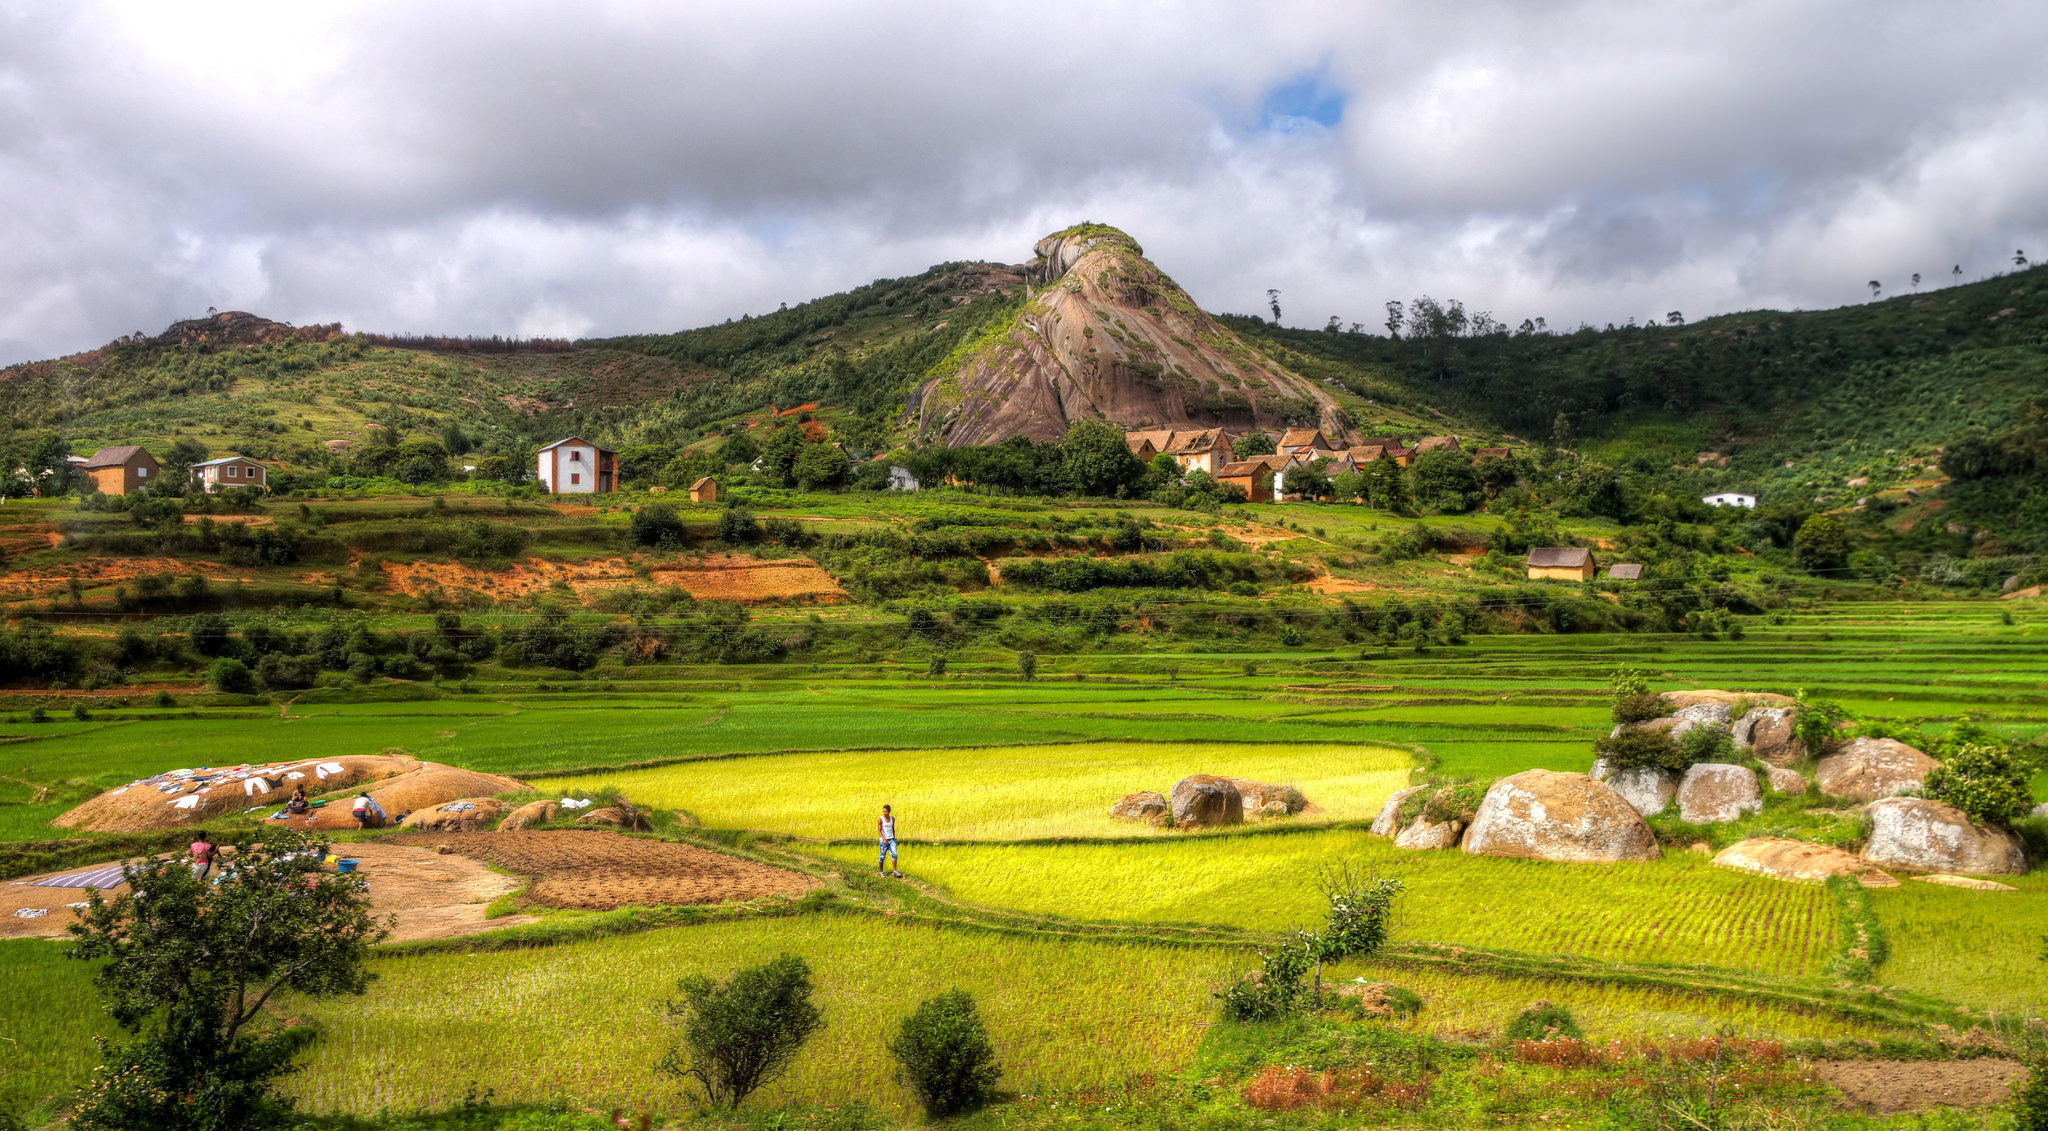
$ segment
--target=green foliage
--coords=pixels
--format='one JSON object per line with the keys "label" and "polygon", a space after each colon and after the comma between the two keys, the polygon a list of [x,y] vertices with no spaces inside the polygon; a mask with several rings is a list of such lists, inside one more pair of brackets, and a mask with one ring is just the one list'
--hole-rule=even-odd
{"label": "green foliage", "polygon": [[1584,1039],[1584,1033],[1567,1007],[1544,1000],[1532,1003],[1514,1017],[1504,1029],[1503,1036],[1507,1041]]}
{"label": "green foliage", "polygon": [[1257,456],[1277,453],[1277,443],[1273,434],[1263,429],[1254,429],[1238,437],[1231,445],[1232,455],[1240,462]]}
{"label": "green foliage", "polygon": [[1803,689],[1797,694],[1798,710],[1794,733],[1812,755],[1819,755],[1826,743],[1836,736],[1838,725],[1851,719],[1851,713],[1841,704],[1830,699],[1809,698]]}
{"label": "green foliage", "polygon": [[1739,761],[1740,756],[1728,731],[1714,725],[1700,725],[1687,730],[1678,737],[1676,741],[1686,765],[1705,763],[1727,763]]}
{"label": "green foliage", "polygon": [[1815,572],[1828,572],[1842,568],[1847,562],[1849,551],[1848,533],[1839,520],[1829,515],[1817,514],[1807,519],[1798,529],[1794,538],[1794,554],[1796,562],[1803,568]]}
{"label": "green foliage", "polygon": [[2029,1058],[2027,1079],[2015,1092],[2012,1102],[2014,1131],[2048,1131],[2048,1059],[2037,1051]]}
{"label": "green foliage", "polygon": [[1836,904],[1841,949],[1829,959],[1826,969],[1832,976],[1854,983],[1870,983],[1875,977],[1875,971],[1890,958],[1889,937],[1871,904],[1867,891],[1851,877],[1831,876],[1824,885]]}
{"label": "green foliage", "polygon": [[207,682],[215,691],[226,694],[246,694],[256,691],[256,678],[247,665],[241,660],[228,656],[221,656],[208,667]]}
{"label": "green foliage", "polygon": [[1072,491],[1085,496],[1111,497],[1124,495],[1144,474],[1145,468],[1130,451],[1121,429],[1105,422],[1084,420],[1072,425],[1059,442],[1061,470]]}
{"label": "green foliage", "polygon": [[721,511],[716,530],[717,539],[730,545],[738,545],[757,541],[761,536],[761,527],[750,512],[740,506],[730,506]]}
{"label": "green foliage", "polygon": [[1028,682],[1034,680],[1038,667],[1038,660],[1035,654],[1029,651],[1019,652],[1016,661],[1016,666],[1020,678]]}
{"label": "green foliage", "polygon": [[2028,776],[2001,745],[1966,745],[1944,751],[1942,763],[1928,772],[1920,792],[1925,797],[1955,806],[1979,824],[2009,826],[2028,814],[2033,805],[2033,790]]}
{"label": "green foliage", "polygon": [[205,881],[180,859],[148,861],[127,871],[132,893],[107,901],[95,888],[72,934],[78,939],[70,957],[102,963],[94,981],[108,1015],[134,1038],[106,1049],[108,1065],[83,1092],[72,1126],[89,1129],[195,1129],[226,1131],[284,1126],[291,1102],[273,1091],[271,1081],[291,1071],[310,1030],[268,1030],[265,1008],[280,990],[313,999],[362,995],[372,976],[365,965],[372,946],[388,933],[371,918],[365,880],[321,871],[326,845],[306,833],[265,828]]}
{"label": "green foliage", "polygon": [[927,999],[905,1020],[887,1047],[899,1067],[899,1079],[911,1089],[929,1118],[943,1118],[982,1107],[993,1097],[995,1085],[1002,1075],[991,1040],[970,993],[957,989]]}
{"label": "green foliage", "polygon": [[667,550],[674,550],[684,545],[687,539],[686,528],[673,505],[666,503],[649,503],[639,507],[634,511],[631,522],[631,531],[636,544]]}
{"label": "green foliage", "polygon": [[1615,770],[1653,767],[1681,771],[1691,764],[1687,754],[1667,732],[1631,726],[1623,729],[1617,734],[1595,738],[1593,745],[1596,754]]}
{"label": "green foliage", "polygon": [[1308,974],[1319,965],[1313,949],[1299,942],[1271,952],[1261,951],[1262,968],[1230,984],[1216,994],[1224,1020],[1242,1023],[1258,1023],[1278,1020],[1299,1011],[1309,1000]]}
{"label": "green foliage", "polygon": [[803,1045],[826,1025],[821,1010],[810,1000],[814,989],[810,968],[801,957],[785,954],[769,962],[740,970],[724,984],[699,973],[678,979],[679,995],[665,1003],[670,1024],[681,1027],[679,1042],[671,1046],[656,1066],[662,1073],[694,1081],[711,1105],[733,1109],[761,1086],[786,1071]]}

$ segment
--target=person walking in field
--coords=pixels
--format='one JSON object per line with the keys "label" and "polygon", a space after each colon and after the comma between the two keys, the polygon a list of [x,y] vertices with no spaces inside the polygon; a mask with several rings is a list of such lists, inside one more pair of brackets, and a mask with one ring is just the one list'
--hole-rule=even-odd
{"label": "person walking in field", "polygon": [[[896,823],[889,805],[884,804],[878,822],[879,853],[878,858],[878,875],[892,875],[901,879],[900,860],[898,856]],[[893,867],[884,868],[885,860]]]}
{"label": "person walking in field", "polygon": [[217,846],[212,843],[204,829],[195,832],[195,841],[190,844],[189,853],[191,862],[190,866],[194,877],[202,881],[208,879],[219,854]]}

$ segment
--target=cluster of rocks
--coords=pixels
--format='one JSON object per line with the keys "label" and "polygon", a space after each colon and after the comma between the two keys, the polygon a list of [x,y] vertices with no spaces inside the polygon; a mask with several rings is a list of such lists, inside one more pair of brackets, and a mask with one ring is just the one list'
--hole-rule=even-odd
{"label": "cluster of rocks", "polygon": [[1171,823],[1175,828],[1199,828],[1241,824],[1248,818],[1268,818],[1290,816],[1315,808],[1295,787],[1207,774],[1192,774],[1176,782],[1167,796],[1151,790],[1125,795],[1109,808],[1110,817],[1161,826]]}
{"label": "cluster of rocks", "polygon": [[1468,822],[1453,820],[1432,823],[1426,814],[1416,816],[1403,828],[1397,828],[1403,802],[1425,787],[1410,787],[1391,796],[1372,825],[1373,834],[1393,837],[1397,848],[1459,848],[1470,854],[1572,862],[1611,862],[1658,859],[1662,854],[1654,835],[1639,813],[1611,787],[1584,774],[1536,769],[1503,778],[1490,786]]}

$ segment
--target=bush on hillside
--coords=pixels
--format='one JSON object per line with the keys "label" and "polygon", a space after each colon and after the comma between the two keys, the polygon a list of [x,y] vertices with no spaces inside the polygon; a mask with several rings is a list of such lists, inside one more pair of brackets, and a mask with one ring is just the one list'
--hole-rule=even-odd
{"label": "bush on hillside", "polygon": [[222,657],[215,660],[208,670],[208,683],[217,692],[228,694],[247,694],[256,691],[256,680],[248,666],[240,660],[230,657]]}
{"label": "bush on hillside", "polygon": [[916,1096],[930,1118],[941,1118],[983,1107],[993,1097],[995,1084],[1002,1074],[993,1045],[971,995],[957,989],[925,1000],[903,1023],[887,1048],[899,1067],[899,1078]]}
{"label": "bush on hillside", "polygon": [[2009,825],[2027,815],[2033,804],[2031,782],[2007,751],[1991,745],[1971,745],[1949,752],[1942,764],[1929,771],[1920,792],[1924,797],[1955,806],[1979,824]]}
{"label": "bush on hillside", "polygon": [[1739,762],[1741,758],[1728,731],[1711,725],[1696,727],[1685,732],[1677,738],[1676,742],[1688,766],[1700,763],[1724,763]]}
{"label": "bush on hillside", "polygon": [[650,503],[635,509],[631,521],[631,531],[636,544],[668,550],[679,548],[686,543],[685,528],[673,505],[666,503]]}
{"label": "bush on hillside", "polygon": [[737,972],[730,980],[721,984],[702,974],[685,976],[678,983],[679,995],[666,1003],[669,1021],[682,1029],[679,1043],[672,1045],[656,1065],[659,1072],[696,1081],[712,1105],[734,1109],[759,1087],[785,1072],[802,1046],[825,1025],[821,1010],[811,1001],[813,986],[810,969],[801,957],[785,954],[772,961]]}
{"label": "bush on hillside", "polygon": [[1567,1007],[1542,1000],[1533,1003],[1511,1020],[1503,1034],[1508,1041],[1534,1040],[1583,1039],[1584,1034]]}
{"label": "bush on hillside", "polygon": [[1666,732],[1627,727],[1616,734],[1595,739],[1594,746],[1595,753],[1616,770],[1652,767],[1681,771],[1691,764],[1685,751]]}

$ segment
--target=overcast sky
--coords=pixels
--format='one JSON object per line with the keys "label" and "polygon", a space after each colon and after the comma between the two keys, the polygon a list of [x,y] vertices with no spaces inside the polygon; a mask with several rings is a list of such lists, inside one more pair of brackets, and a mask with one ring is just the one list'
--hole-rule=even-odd
{"label": "overcast sky", "polygon": [[1036,237],[1085,218],[1122,226],[1208,310],[1255,312],[1278,287],[1287,323],[1319,327],[1331,314],[1378,329],[1387,298],[1459,298],[1510,323],[1541,314],[1552,325],[1864,301],[1872,278],[1892,293],[2007,268],[2015,248],[2048,249],[2048,4],[1794,0],[1684,3],[994,3],[381,3],[117,4],[0,0],[0,363],[57,355],[218,307],[377,331],[578,336],[688,328],[956,259],[1025,260]]}

